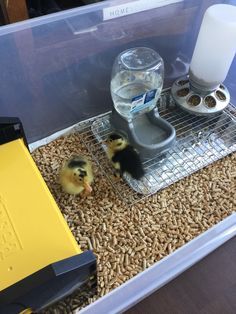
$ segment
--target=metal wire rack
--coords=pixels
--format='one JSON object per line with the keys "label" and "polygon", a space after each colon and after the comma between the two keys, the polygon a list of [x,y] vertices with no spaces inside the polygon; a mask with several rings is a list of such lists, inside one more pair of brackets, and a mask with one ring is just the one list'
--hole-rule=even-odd
{"label": "metal wire rack", "polygon": [[121,199],[126,201],[130,205],[160,190],[189,175],[236,150],[236,108],[231,104],[219,115],[212,117],[194,116],[183,111],[175,103],[169,91],[164,91],[159,100],[158,105],[160,116],[172,124],[176,130],[177,140],[175,146],[166,153],[158,155],[154,158],[145,162],[144,167],[146,173],[142,180],[138,181],[133,179],[126,174],[123,179],[117,181],[114,176],[114,171],[106,155],[106,148],[103,142],[112,131],[109,120],[110,112],[86,121],[79,125],[76,131],[83,134],[83,140],[87,148],[90,152],[94,160],[101,169]]}

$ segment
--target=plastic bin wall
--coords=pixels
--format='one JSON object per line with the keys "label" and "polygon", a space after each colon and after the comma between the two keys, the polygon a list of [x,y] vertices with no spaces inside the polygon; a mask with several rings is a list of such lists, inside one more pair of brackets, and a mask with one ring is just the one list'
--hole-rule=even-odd
{"label": "plastic bin wall", "polygon": [[[165,87],[169,87],[176,77],[187,73],[193,50],[203,14],[208,6],[217,3],[228,3],[236,5],[236,0],[230,1],[196,0],[132,0],[113,0],[58,13],[6,26],[0,28],[0,116],[16,116],[20,117],[24,125],[28,142],[33,142],[80,121],[111,109],[111,100],[109,87],[111,69],[115,56],[124,49],[135,46],[148,46],[158,51],[165,61]],[[236,104],[236,59],[233,64],[227,78],[226,83],[231,93],[232,102]],[[132,10],[138,12],[130,14]]]}

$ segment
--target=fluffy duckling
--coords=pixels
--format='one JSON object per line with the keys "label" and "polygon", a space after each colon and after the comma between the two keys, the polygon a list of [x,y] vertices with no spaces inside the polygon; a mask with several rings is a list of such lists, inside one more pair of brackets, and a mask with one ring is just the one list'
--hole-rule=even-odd
{"label": "fluffy duckling", "polygon": [[105,143],[107,146],[107,153],[108,157],[116,170],[116,176],[123,176],[124,172],[130,174],[134,179],[138,180],[143,177],[145,173],[138,153],[128,142],[124,137],[116,133],[111,133]]}
{"label": "fluffy duckling", "polygon": [[91,164],[87,158],[83,156],[73,156],[69,160],[65,162],[60,171],[59,178],[64,191],[70,194],[75,195],[79,194],[83,192],[83,196],[86,196],[91,193],[92,189],[90,185],[93,181],[93,174]]}

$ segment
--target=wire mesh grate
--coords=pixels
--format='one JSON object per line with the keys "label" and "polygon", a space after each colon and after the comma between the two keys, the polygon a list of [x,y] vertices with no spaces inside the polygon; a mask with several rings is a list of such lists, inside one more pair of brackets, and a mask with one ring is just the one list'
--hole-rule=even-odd
{"label": "wire mesh grate", "polygon": [[162,95],[158,103],[160,116],[170,122],[176,130],[177,139],[174,147],[164,154],[160,154],[144,163],[145,175],[142,179],[138,181],[125,174],[123,179],[117,180],[114,176],[114,171],[106,155],[106,148],[103,142],[112,131],[109,120],[110,112],[78,124],[77,132],[83,133],[83,140],[87,148],[95,161],[101,169],[121,199],[126,200],[127,203],[132,204],[160,190],[189,175],[236,150],[236,109],[233,105],[229,104],[222,114],[212,117],[194,116],[177,107],[169,91],[165,91]]}

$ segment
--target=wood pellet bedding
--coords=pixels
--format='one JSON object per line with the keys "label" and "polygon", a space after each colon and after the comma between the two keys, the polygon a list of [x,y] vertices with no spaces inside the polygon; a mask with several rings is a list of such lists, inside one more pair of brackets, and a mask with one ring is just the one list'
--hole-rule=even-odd
{"label": "wood pellet bedding", "polygon": [[83,142],[80,134],[74,133],[56,140],[34,151],[32,155],[40,170],[50,190],[58,204],[74,236],[78,242],[82,250],[92,249],[97,256],[98,278],[98,287],[96,296],[82,294],[82,300],[78,293],[44,311],[44,313],[72,313],[76,309],[80,309],[112,290],[183,245],[198,235],[230,215],[236,208],[235,192],[236,188],[236,152],[186,178],[130,207],[118,197],[106,178],[94,162],[93,167],[95,180],[93,184],[93,191],[89,197],[72,196],[63,192],[58,182],[58,172],[62,162],[73,154],[85,154],[93,160]]}

